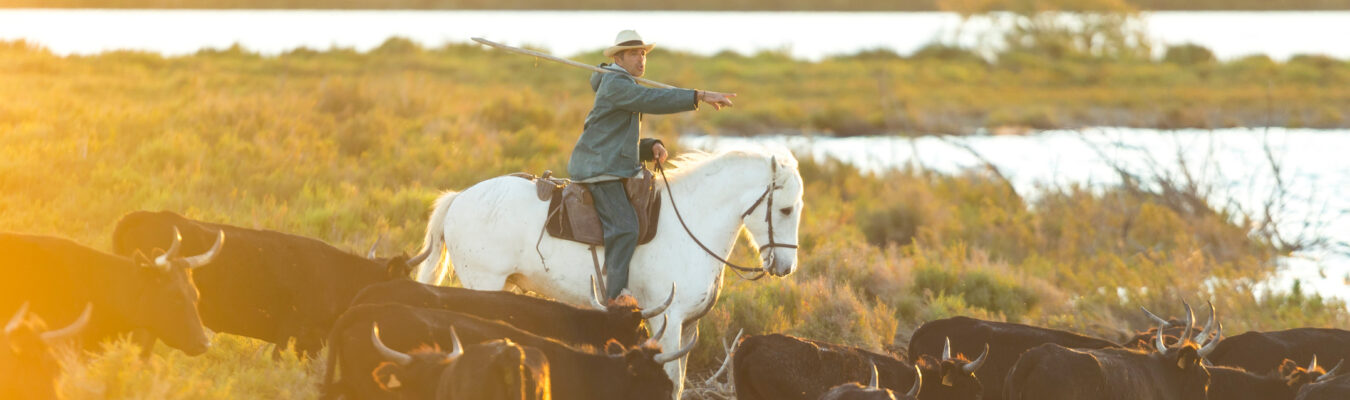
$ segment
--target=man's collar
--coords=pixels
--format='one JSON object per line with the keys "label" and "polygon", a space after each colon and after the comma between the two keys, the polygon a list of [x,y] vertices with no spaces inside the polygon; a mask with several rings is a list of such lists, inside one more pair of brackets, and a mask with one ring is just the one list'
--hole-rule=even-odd
{"label": "man's collar", "polygon": [[620,72],[632,76],[627,70],[622,67],[615,64],[609,63],[604,63],[600,64],[601,69],[602,68],[617,72]]}

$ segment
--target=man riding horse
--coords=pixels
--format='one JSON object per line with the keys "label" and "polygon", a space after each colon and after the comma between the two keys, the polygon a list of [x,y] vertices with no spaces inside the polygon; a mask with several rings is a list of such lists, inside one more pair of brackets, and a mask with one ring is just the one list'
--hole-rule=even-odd
{"label": "man riding horse", "polygon": [[629,266],[639,240],[638,219],[621,180],[637,176],[643,168],[638,161],[655,161],[659,167],[667,158],[667,151],[660,140],[651,138],[639,140],[642,114],[665,114],[696,110],[700,101],[708,103],[716,109],[733,106],[731,100],[736,94],[676,88],[668,89],[649,88],[639,85],[633,78],[644,76],[647,54],[655,45],[645,43],[634,30],[624,30],[617,35],[614,45],[604,50],[605,56],[612,58],[613,62],[599,65],[612,73],[594,72],[590,79],[591,86],[596,93],[593,107],[585,121],[584,130],[576,144],[569,161],[568,170],[572,180],[586,185],[593,197],[595,209],[600,218],[603,230],[606,299],[615,299],[627,287]]}
{"label": "man riding horse", "polygon": [[[479,290],[503,290],[512,286],[567,303],[602,308],[593,285],[607,275],[607,298],[628,289],[642,308],[663,307],[664,313],[646,321],[652,329],[664,332],[659,341],[663,350],[683,349],[696,341],[699,322],[713,307],[722,288],[723,267],[783,278],[796,270],[798,229],[804,210],[804,186],[796,158],[784,148],[737,149],[706,153],[692,152],[674,160],[652,192],[666,201],[647,203],[649,224],[640,236],[632,232],[635,207],[624,202],[625,189],[615,180],[629,178],[642,171],[638,160],[648,158],[661,162],[666,158],[665,147],[647,140],[648,151],[639,151],[638,131],[642,113],[671,113],[696,109],[696,99],[718,108],[731,105],[730,94],[681,89],[665,90],[637,86],[645,69],[645,54],[651,47],[632,32],[624,32],[607,52],[616,64],[594,67],[520,49],[508,50],[571,65],[609,70],[591,78],[597,98],[568,168],[571,175],[592,189],[591,200],[561,182],[504,175],[480,182],[460,191],[446,191],[434,201],[416,274],[418,282],[433,284],[445,280],[452,271],[464,288]],[[760,266],[750,269],[726,262],[744,231],[759,256]],[[681,357],[663,365],[674,387],[672,400],[679,400],[688,359]],[[600,256],[594,245],[604,245],[609,274],[598,274],[595,267]],[[596,209],[608,218],[621,209],[620,217],[602,222]],[[479,38],[475,41],[503,49],[508,48]],[[569,223],[552,224],[565,214]],[[651,240],[634,250],[634,241]]]}

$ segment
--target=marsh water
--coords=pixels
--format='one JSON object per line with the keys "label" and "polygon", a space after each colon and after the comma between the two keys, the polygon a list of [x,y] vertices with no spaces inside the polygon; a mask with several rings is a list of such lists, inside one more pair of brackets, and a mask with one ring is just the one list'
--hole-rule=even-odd
{"label": "marsh water", "polygon": [[[1350,300],[1350,191],[1350,130],[1259,129],[1171,130],[1098,128],[1070,131],[1047,131],[1025,136],[975,136],[959,138],[917,137],[863,137],[837,138],[799,134],[752,137],[685,136],[680,139],[681,145],[708,150],[741,146],[782,146],[819,160],[830,158],[846,161],[868,172],[912,166],[951,173],[983,165],[978,155],[998,168],[1024,197],[1034,197],[1041,187],[1080,184],[1097,187],[1121,182],[1113,164],[1142,177],[1188,172],[1209,192],[1211,205],[1250,212],[1261,211],[1274,192],[1280,205],[1273,209],[1284,237],[1324,238],[1326,244],[1282,260],[1277,276],[1266,284],[1267,289],[1285,291],[1298,279],[1306,290]],[[1279,166],[1280,186],[1272,165]]]}

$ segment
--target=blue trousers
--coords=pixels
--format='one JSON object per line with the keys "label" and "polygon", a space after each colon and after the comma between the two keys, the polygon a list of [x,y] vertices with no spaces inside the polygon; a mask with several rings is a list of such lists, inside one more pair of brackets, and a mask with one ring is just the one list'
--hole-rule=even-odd
{"label": "blue trousers", "polygon": [[586,184],[593,197],[596,211],[602,221],[606,276],[606,299],[614,299],[627,287],[630,263],[638,241],[638,222],[636,213],[628,198],[622,181],[616,180]]}

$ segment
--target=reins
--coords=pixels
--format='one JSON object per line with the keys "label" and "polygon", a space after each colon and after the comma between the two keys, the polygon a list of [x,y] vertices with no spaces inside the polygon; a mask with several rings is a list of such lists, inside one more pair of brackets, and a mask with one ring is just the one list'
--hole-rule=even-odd
{"label": "reins", "polygon": [[[685,231],[696,244],[709,255],[725,265],[733,269],[736,274],[743,279],[752,281],[761,279],[767,274],[767,270],[762,266],[755,268],[742,267],[725,259],[714,252],[701,242],[688,227],[681,214],[673,198],[673,193],[663,167],[658,163],[656,168],[661,175],[662,179],[665,184],[668,197],[678,220]],[[774,247],[797,248],[797,245],[775,243],[772,220],[771,221],[773,197],[771,194],[774,188],[777,166],[776,162],[771,160],[773,168],[773,178],[763,194],[741,215],[742,219],[754,211],[767,198],[766,222],[768,225],[769,243],[760,247],[758,251],[762,253],[765,248]],[[742,273],[756,274],[748,278]],[[771,259],[774,254],[770,253]]]}

